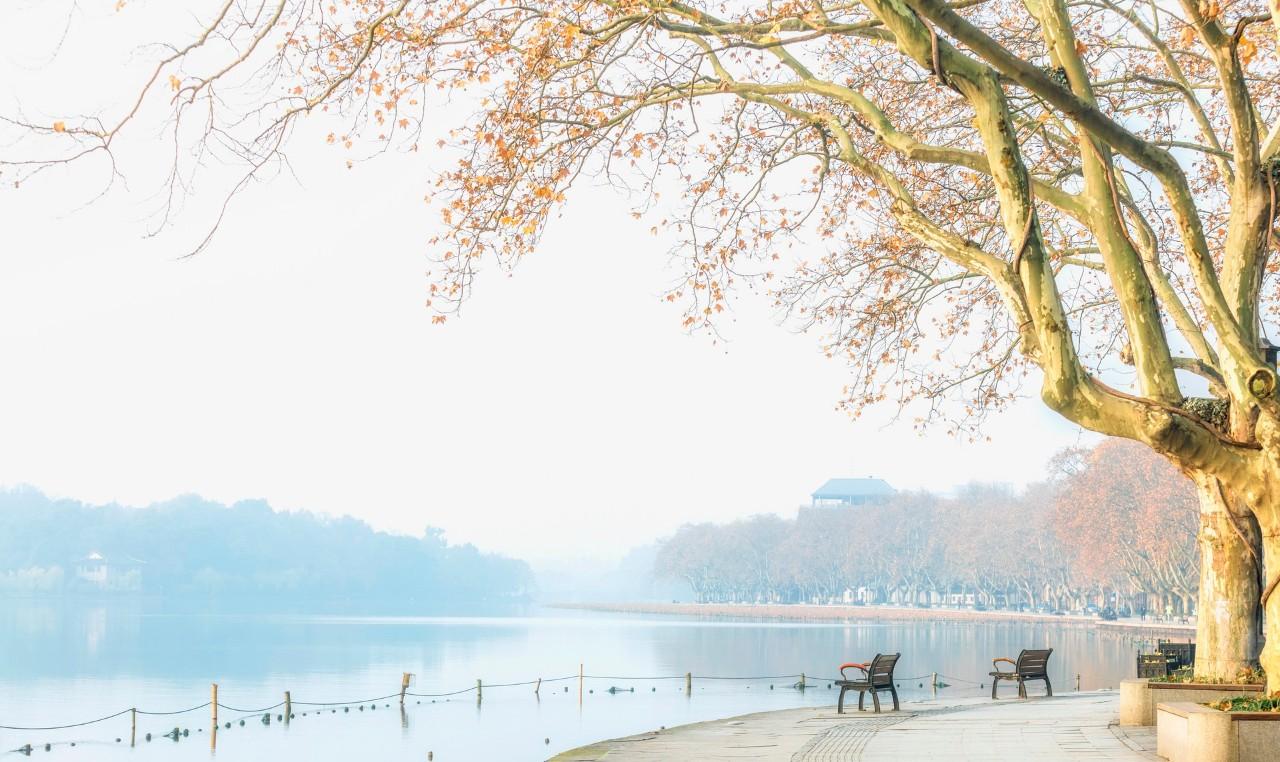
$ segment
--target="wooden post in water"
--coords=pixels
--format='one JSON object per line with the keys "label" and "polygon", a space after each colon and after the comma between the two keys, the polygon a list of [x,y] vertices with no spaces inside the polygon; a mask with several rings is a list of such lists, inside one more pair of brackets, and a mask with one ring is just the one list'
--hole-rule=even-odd
{"label": "wooden post in water", "polygon": [[478,705],[482,700],[482,682],[481,678],[476,680],[477,701]]}
{"label": "wooden post in water", "polygon": [[692,681],[691,672],[687,672],[685,677],[686,679],[686,697],[691,696],[691,683]]}
{"label": "wooden post in water", "polygon": [[931,684],[933,697],[936,698],[937,694],[938,684],[938,675],[935,671],[932,675],[932,680]]}
{"label": "wooden post in water", "polygon": [[410,683],[412,677],[411,673],[406,672],[402,674],[402,679],[400,689],[400,696],[399,694],[400,705],[403,707],[405,700],[405,695]]}
{"label": "wooden post in water", "polygon": [[284,711],[283,718],[285,723],[288,724],[291,714],[291,695],[289,691],[285,691],[284,696]]}
{"label": "wooden post in water", "polygon": [[[212,721],[210,739],[210,744],[211,752],[216,750],[216,741],[218,729],[218,686],[214,682],[211,687],[211,715]],[[175,734],[175,741],[178,739]]]}
{"label": "wooden post in water", "polygon": [[584,674],[583,665],[584,664],[580,663],[579,668],[579,702],[581,706],[583,699],[583,686]]}
{"label": "wooden post in water", "polygon": [[130,746],[134,748],[136,741],[136,707],[131,709],[131,723]]}
{"label": "wooden post in water", "polygon": [[1076,692],[1080,692],[1081,677],[1079,673],[1076,676],[1076,683],[1075,688]]}
{"label": "wooden post in water", "polygon": [[535,696],[539,696],[540,690],[541,678],[539,677],[536,682],[535,687]]}
{"label": "wooden post in water", "polygon": [[801,691],[805,690],[806,686],[806,677],[804,673],[801,673],[800,676],[799,687]]}

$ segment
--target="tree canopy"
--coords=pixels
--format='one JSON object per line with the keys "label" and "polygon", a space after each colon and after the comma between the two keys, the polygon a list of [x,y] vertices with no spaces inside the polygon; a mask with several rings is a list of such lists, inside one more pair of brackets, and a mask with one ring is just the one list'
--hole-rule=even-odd
{"label": "tree canopy", "polygon": [[698,600],[716,602],[839,602],[848,593],[861,602],[950,603],[971,601],[985,606],[1078,609],[1090,603],[1164,614],[1166,604],[1182,615],[1192,614],[1198,581],[1195,536],[1197,507],[1194,489],[1166,461],[1140,445],[1111,439],[1092,449],[1061,453],[1047,477],[1019,494],[999,486],[972,484],[947,497],[921,493],[901,493],[879,505],[803,508],[793,521],[769,513],[722,525],[687,524],[663,543],[654,565],[658,575],[686,582]]}
{"label": "tree canopy", "polygon": [[[1249,550],[1221,552],[1204,566],[1229,581],[1201,587],[1242,603],[1232,621],[1247,621],[1269,599],[1274,636],[1263,660],[1280,676],[1280,597],[1269,596],[1280,577],[1280,400],[1263,324],[1276,310],[1274,247],[1280,129],[1279,13],[1262,0],[1191,0],[1144,4],[1102,0],[769,0],[693,3],[671,0],[217,0],[195,28],[161,48],[147,77],[105,112],[46,120],[11,115],[5,173],[20,184],[46,168],[112,155],[122,134],[161,125],[175,160],[162,195],[175,210],[195,175],[219,159],[241,170],[225,190],[228,201],[260,173],[283,165],[291,138],[309,116],[330,124],[326,139],[350,161],[399,148],[412,156],[444,98],[465,97],[475,112],[431,149],[451,152],[458,162],[428,189],[439,217],[429,301],[441,323],[469,295],[481,267],[510,269],[530,254],[573,183],[596,177],[625,189],[675,240],[681,278],[668,295],[691,330],[714,330],[731,292],[745,285],[768,289],[785,315],[821,334],[828,352],[851,367],[846,405],[853,412],[883,401],[923,403],[922,416],[970,433],[1033,377],[1047,405],[1087,429],[1148,444],[1197,481],[1205,507],[1232,515],[1203,535],[1202,554],[1238,541]],[[1257,595],[1260,546],[1271,568]],[[1232,635],[1247,660],[1256,637]],[[1196,402],[1189,393],[1206,387],[1213,398]]]}
{"label": "tree canopy", "polygon": [[[272,596],[357,602],[392,600],[422,604],[522,598],[532,590],[532,574],[524,562],[481,552],[471,545],[449,545],[439,529],[429,528],[418,538],[377,532],[363,522],[349,517],[327,518],[304,512],[278,512],[262,501],[243,501],[227,506],[189,495],[138,509],[116,505],[93,506],[66,499],[54,500],[29,487],[0,492],[0,593],[96,592],[105,589],[129,594]],[[101,586],[80,578],[79,569],[94,552],[110,565],[111,578]]]}

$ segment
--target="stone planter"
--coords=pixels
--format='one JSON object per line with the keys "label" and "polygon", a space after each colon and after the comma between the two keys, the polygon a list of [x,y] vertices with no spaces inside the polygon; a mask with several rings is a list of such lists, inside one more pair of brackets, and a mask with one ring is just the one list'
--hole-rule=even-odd
{"label": "stone planter", "polygon": [[1121,680],[1120,689],[1120,711],[1119,721],[1121,726],[1151,726],[1156,724],[1157,705],[1164,703],[1169,704],[1182,702],[1205,703],[1240,696],[1263,696],[1264,685],[1175,683],[1150,681],[1146,678]]}
{"label": "stone planter", "polygon": [[1264,712],[1224,712],[1191,702],[1160,703],[1157,707],[1157,755],[1172,762],[1274,762],[1280,749],[1280,713]]}

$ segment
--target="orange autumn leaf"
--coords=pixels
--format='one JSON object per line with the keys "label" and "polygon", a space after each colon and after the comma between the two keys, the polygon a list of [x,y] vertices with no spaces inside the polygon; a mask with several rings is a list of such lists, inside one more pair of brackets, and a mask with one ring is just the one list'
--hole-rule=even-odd
{"label": "orange autumn leaf", "polygon": [[1238,57],[1242,65],[1248,65],[1255,56],[1257,52],[1257,47],[1247,35],[1241,37],[1236,49]]}

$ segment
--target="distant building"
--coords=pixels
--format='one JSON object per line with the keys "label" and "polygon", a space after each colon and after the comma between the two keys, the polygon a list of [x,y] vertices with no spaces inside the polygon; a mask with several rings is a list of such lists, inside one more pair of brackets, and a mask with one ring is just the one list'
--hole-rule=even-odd
{"label": "distant building", "polygon": [[869,478],[838,478],[830,479],[811,494],[813,507],[837,506],[850,506],[884,502],[894,495],[895,491],[888,483],[881,479],[868,477]]}
{"label": "distant building", "polygon": [[101,553],[94,551],[75,562],[75,578],[80,581],[81,585],[100,590],[114,590],[135,591],[141,589],[142,566],[146,563],[128,556],[110,562]]}
{"label": "distant building", "polygon": [[109,567],[104,557],[95,551],[78,561],[75,568],[75,577],[97,587],[105,587],[109,576]]}

